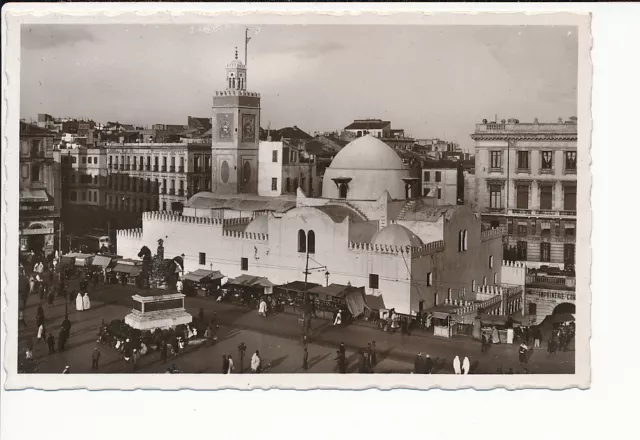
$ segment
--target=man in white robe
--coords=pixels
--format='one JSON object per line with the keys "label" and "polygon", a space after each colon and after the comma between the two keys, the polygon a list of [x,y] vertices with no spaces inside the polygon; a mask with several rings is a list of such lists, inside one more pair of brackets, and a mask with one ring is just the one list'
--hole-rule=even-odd
{"label": "man in white robe", "polygon": [[267,304],[265,300],[263,298],[260,302],[259,309],[259,315],[265,317],[267,316]]}
{"label": "man in white robe", "polygon": [[464,360],[463,361],[462,370],[465,375],[469,374],[470,366],[470,362],[469,358],[465,356]]}
{"label": "man in white robe", "polygon": [[461,363],[459,358],[460,357],[456,355],[453,361],[453,366],[455,374],[461,374]]}
{"label": "man in white robe", "polygon": [[341,325],[342,321],[342,310],[339,310],[336,316],[335,320],[333,324],[334,326],[337,325]]}
{"label": "man in white robe", "polygon": [[260,371],[261,364],[261,360],[259,356],[259,352],[260,351],[256,350],[251,359],[251,369],[253,373],[259,373]]}
{"label": "man in white robe", "polygon": [[81,293],[79,292],[76,298],[76,310],[78,311],[82,311],[84,310],[84,306],[83,297]]}
{"label": "man in white robe", "polygon": [[183,289],[183,283],[179,278],[178,281],[176,283],[176,289],[178,293],[181,293]]}
{"label": "man in white robe", "polygon": [[83,309],[85,310],[89,310],[91,306],[90,298],[89,297],[88,292],[86,292],[83,297]]}

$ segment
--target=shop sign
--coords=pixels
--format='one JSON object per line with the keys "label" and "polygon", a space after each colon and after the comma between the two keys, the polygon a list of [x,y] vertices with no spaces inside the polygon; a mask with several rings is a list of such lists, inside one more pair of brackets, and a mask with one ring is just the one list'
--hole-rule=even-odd
{"label": "shop sign", "polygon": [[37,229],[22,229],[21,232],[22,235],[40,235],[53,234],[54,232],[54,228],[41,228]]}

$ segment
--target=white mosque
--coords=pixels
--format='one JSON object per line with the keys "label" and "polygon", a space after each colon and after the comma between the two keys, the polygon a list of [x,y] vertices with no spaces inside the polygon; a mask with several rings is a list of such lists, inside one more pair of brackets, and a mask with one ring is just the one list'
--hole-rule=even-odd
{"label": "white mosque", "polygon": [[[298,188],[296,198],[258,196],[256,190],[259,140],[257,135],[260,117],[260,96],[246,91],[246,67],[236,59],[227,66],[227,90],[216,92],[213,105],[212,178],[214,191],[195,194],[185,205],[182,212],[144,212],[142,229],[117,231],[117,254],[135,259],[143,244],[154,250],[158,239],[164,240],[165,257],[183,256],[185,272],[201,269],[221,272],[228,279],[244,274],[266,278],[275,285],[304,280],[305,267],[311,267],[308,282],[323,285],[335,283],[365,288],[366,294],[381,297],[385,308],[394,308],[398,313],[411,314],[447,304],[470,308],[498,294],[497,286],[501,284],[502,248],[501,231],[481,231],[480,217],[467,206],[431,206],[427,199],[408,199],[411,186],[416,183],[395,151],[380,140],[370,135],[358,138],[343,148],[325,171],[321,197],[309,198]],[[500,313],[506,313],[518,307],[518,298],[506,307],[498,306]],[[228,80],[233,77],[243,79],[237,82]]]}

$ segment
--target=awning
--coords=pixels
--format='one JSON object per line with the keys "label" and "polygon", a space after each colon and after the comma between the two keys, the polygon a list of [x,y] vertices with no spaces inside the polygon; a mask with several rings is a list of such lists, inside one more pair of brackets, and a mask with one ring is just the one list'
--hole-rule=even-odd
{"label": "awning", "polygon": [[319,286],[309,289],[309,293],[324,295],[339,298],[346,298],[347,295],[355,291],[363,294],[365,288],[359,287],[355,287],[347,285],[333,284],[325,287],[323,286]]}
{"label": "awning", "polygon": [[35,202],[45,202],[49,199],[47,194],[45,190],[25,190],[20,190],[20,201]]}
{"label": "awning", "polygon": [[114,268],[113,271],[116,272],[126,273],[131,275],[132,276],[138,276],[141,272],[140,268],[137,267],[133,265],[122,264],[118,263]]}
{"label": "awning", "polygon": [[360,288],[363,290],[353,290],[347,293],[346,298],[347,307],[353,316],[357,317],[364,313],[366,306],[364,299],[364,288]]}
{"label": "awning", "polygon": [[385,305],[384,300],[382,295],[366,295],[365,298],[366,305],[369,309],[376,310],[386,310],[387,308]]}
{"label": "awning", "polygon": [[[482,314],[480,316],[480,320],[483,324],[487,324],[504,325],[506,324],[510,317],[510,316],[506,315],[500,315]],[[523,323],[520,319],[513,317],[510,319],[515,323]]]}
{"label": "awning", "polygon": [[92,263],[93,266],[98,266],[104,268],[108,267],[111,263],[112,262],[112,258],[104,255],[97,255],[93,258]]}
{"label": "awning", "polygon": [[444,312],[434,311],[431,316],[432,318],[445,320],[451,318],[451,314]]}
{"label": "awning", "polygon": [[552,315],[552,323],[572,322],[575,321],[575,317],[573,314],[567,313],[561,313],[563,314],[558,314]]}
{"label": "awning", "polygon": [[[294,281],[283,285],[276,286],[276,288],[289,291],[294,291],[302,294],[305,290],[305,285],[304,281]],[[320,287],[320,285],[316,283],[306,282],[306,289],[310,294],[315,292],[311,292],[316,288]]]}
{"label": "awning", "polygon": [[69,256],[62,256],[60,259],[60,265],[63,266],[74,266],[75,262],[75,257]]}
{"label": "awning", "polygon": [[275,285],[266,278],[253,276],[244,274],[236,278],[228,280],[227,284],[230,284],[238,286],[257,287],[265,287],[269,288]]}
{"label": "awning", "polygon": [[189,273],[184,276],[184,279],[195,282],[200,282],[206,279],[215,280],[220,279],[225,276],[218,271],[212,271],[204,269],[199,269]]}

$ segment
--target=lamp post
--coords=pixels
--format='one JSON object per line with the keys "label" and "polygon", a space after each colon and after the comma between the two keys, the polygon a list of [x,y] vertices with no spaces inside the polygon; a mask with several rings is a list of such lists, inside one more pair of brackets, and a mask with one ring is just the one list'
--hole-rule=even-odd
{"label": "lamp post", "polygon": [[325,273],[326,283],[327,288],[329,284],[329,278],[330,274],[328,270]]}
{"label": "lamp post", "polygon": [[246,346],[243,342],[238,345],[238,349],[240,361],[240,372],[242,375],[243,371],[243,363],[246,350]]}

